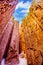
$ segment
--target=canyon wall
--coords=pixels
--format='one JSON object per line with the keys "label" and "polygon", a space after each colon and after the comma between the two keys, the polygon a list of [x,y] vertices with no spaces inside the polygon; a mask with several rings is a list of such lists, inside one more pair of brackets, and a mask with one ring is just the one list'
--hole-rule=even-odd
{"label": "canyon wall", "polygon": [[28,14],[22,21],[21,27],[20,30],[20,48],[22,52],[23,50],[25,54],[26,52],[27,57],[28,65],[41,65],[43,62],[43,0],[33,0],[32,2],[32,6],[31,4],[30,10]]}
{"label": "canyon wall", "polygon": [[8,65],[10,64],[11,65],[15,64],[16,62],[16,64],[19,63],[19,57],[18,59],[19,55],[18,57],[19,51],[19,22],[14,20],[14,17],[13,19],[12,15],[18,2],[18,0],[1,0],[0,3],[0,65],[3,58],[5,59],[5,64]]}
{"label": "canyon wall", "polygon": [[13,13],[18,2],[18,0],[8,0],[10,1],[6,0],[1,0],[0,3],[0,37],[1,37],[3,32],[1,32],[5,29],[4,28],[9,21],[9,20],[11,17]]}

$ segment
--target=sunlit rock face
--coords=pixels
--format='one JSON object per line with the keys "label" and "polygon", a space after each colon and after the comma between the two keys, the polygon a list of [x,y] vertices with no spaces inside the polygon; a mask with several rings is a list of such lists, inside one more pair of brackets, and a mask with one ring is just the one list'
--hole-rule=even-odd
{"label": "sunlit rock face", "polygon": [[30,10],[30,11],[27,16],[23,19],[20,31],[20,46],[22,47],[20,47],[22,51],[26,52],[27,56],[28,61],[27,59],[29,65],[41,65],[43,61],[42,59],[43,57],[43,0],[33,0]]}

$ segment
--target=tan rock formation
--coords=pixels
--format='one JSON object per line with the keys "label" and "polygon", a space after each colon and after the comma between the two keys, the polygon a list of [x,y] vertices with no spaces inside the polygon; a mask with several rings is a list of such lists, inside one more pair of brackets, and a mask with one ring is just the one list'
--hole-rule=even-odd
{"label": "tan rock formation", "polygon": [[[41,65],[43,61],[42,59],[43,57],[43,0],[34,0],[32,3],[30,10],[30,11],[27,16],[27,17],[24,18],[21,26],[20,33],[20,45],[23,45],[20,47],[22,50],[23,51],[26,52],[27,56],[28,62],[29,65]],[[24,51],[24,50],[25,50],[26,51]]]}

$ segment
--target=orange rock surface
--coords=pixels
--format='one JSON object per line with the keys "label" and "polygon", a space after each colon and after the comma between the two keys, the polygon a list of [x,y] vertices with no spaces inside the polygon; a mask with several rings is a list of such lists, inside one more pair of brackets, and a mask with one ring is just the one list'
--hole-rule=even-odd
{"label": "orange rock surface", "polygon": [[28,14],[22,21],[21,27],[20,30],[20,47],[21,51],[22,51],[26,52],[27,56],[28,64],[33,65],[41,65],[43,61],[42,58],[43,60],[43,0],[33,0],[32,4],[30,8],[30,12]]}

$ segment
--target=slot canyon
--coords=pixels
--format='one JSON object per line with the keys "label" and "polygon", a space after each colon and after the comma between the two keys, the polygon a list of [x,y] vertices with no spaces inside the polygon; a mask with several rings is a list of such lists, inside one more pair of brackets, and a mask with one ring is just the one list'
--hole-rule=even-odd
{"label": "slot canyon", "polygon": [[[43,65],[43,0],[32,0],[32,3],[28,13],[27,16],[22,19],[21,27],[18,20],[15,20],[14,16],[12,14],[14,13],[17,3],[18,5],[18,0],[0,0],[0,65]],[[19,27],[20,25],[20,29]]]}

